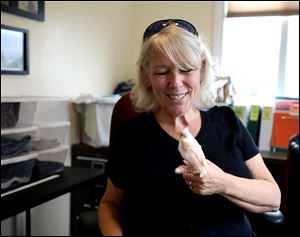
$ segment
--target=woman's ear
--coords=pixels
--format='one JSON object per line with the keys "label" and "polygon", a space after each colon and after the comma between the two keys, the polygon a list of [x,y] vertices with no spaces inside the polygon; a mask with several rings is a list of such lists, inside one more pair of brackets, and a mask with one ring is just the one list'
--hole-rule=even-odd
{"label": "woman's ear", "polygon": [[207,63],[205,59],[203,61],[202,59],[200,70],[200,84],[202,80],[203,80],[206,68]]}
{"label": "woman's ear", "polygon": [[151,87],[151,84],[147,74],[143,68],[144,67],[140,67],[140,70],[143,76],[143,82],[146,87]]}
{"label": "woman's ear", "polygon": [[147,87],[151,87],[151,84],[148,78],[145,78],[144,81],[144,85]]}

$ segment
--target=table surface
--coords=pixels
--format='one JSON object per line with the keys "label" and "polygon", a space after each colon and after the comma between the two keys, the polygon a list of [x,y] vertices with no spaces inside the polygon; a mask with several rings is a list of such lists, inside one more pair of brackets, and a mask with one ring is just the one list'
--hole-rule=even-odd
{"label": "table surface", "polygon": [[67,193],[75,190],[80,187],[93,182],[104,174],[103,170],[93,169],[89,168],[75,167],[65,167],[63,172],[59,174],[59,177],[55,178],[39,184],[20,190],[16,192],[8,193],[12,190],[5,192],[1,192],[1,221],[6,218],[10,217],[34,207],[55,198]]}
{"label": "table surface", "polygon": [[260,152],[262,156],[265,160],[281,162],[286,162],[287,158],[287,153],[289,152],[285,151],[272,152],[270,151],[262,151]]}

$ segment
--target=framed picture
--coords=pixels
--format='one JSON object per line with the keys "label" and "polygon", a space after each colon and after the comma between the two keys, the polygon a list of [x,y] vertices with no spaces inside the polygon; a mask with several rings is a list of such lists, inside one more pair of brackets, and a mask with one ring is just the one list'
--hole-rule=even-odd
{"label": "framed picture", "polygon": [[40,21],[44,21],[45,3],[44,1],[1,1],[1,11],[3,11],[17,15],[24,17],[25,17]]}
{"label": "framed picture", "polygon": [[20,75],[29,74],[29,51],[28,47],[29,43],[29,30],[24,29],[5,25],[1,25],[1,74],[11,74]]}

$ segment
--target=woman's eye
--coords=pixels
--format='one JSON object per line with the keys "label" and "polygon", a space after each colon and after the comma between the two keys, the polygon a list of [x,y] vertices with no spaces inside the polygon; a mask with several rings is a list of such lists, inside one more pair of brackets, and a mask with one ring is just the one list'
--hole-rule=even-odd
{"label": "woman's eye", "polygon": [[184,73],[188,73],[192,71],[192,69],[187,69],[189,70],[180,70],[180,72]]}
{"label": "woman's eye", "polygon": [[155,75],[165,75],[169,72],[167,71],[158,71],[160,72],[155,72]]}

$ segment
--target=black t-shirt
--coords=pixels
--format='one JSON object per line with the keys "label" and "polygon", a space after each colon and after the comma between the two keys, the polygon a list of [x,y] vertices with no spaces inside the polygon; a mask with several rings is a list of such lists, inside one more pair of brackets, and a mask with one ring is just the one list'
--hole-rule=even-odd
{"label": "black t-shirt", "polygon": [[[251,235],[252,231],[243,209],[219,195],[200,196],[192,192],[184,181],[182,175],[175,174],[175,168],[184,163],[178,149],[178,141],[167,134],[160,126],[152,113],[142,113],[124,123],[117,133],[115,141],[111,148],[111,154],[108,164],[108,175],[115,186],[125,190],[123,203],[124,219],[123,229],[125,234],[134,235],[151,235],[160,234],[183,235],[235,235],[240,236]],[[259,152],[251,136],[230,107],[215,107],[207,111],[201,111],[202,126],[196,138],[201,146],[206,157],[226,172],[240,177],[251,178],[250,173],[244,162],[254,156]]]}

